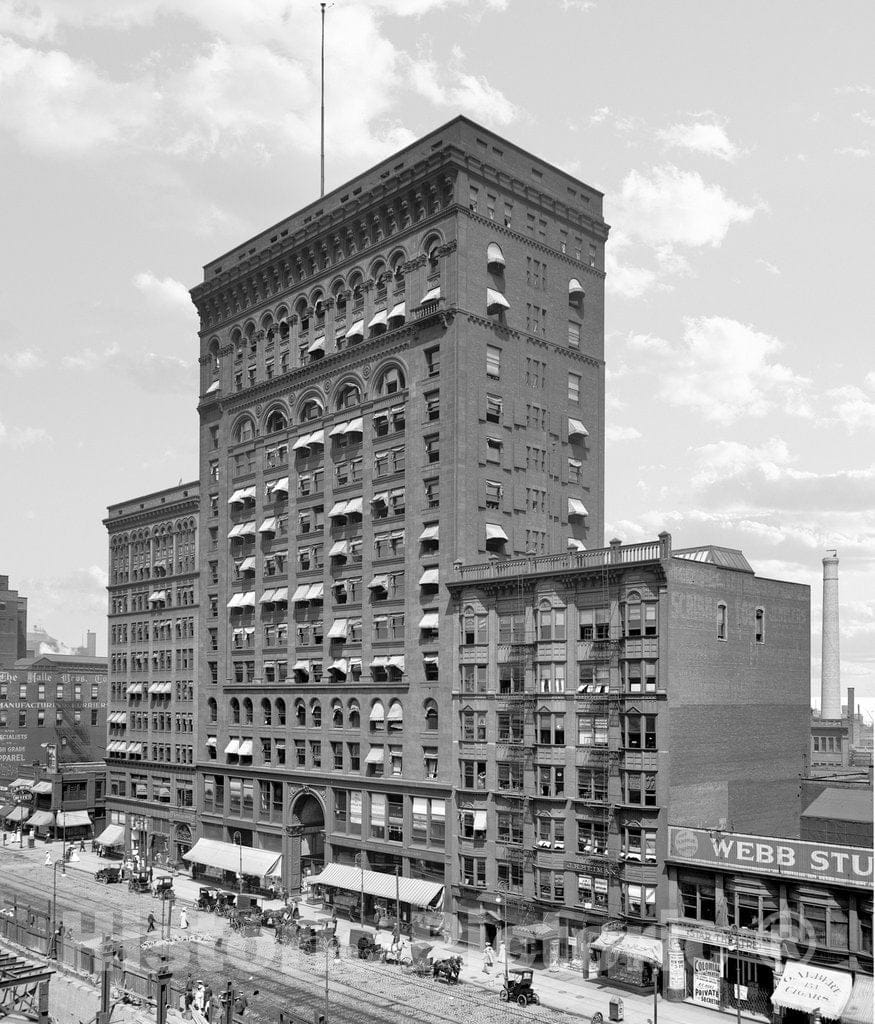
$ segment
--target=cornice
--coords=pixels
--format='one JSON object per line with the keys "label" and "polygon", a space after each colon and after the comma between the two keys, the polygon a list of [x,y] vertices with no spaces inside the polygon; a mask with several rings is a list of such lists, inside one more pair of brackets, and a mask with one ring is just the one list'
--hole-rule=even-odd
{"label": "cornice", "polygon": [[116,518],[106,518],[102,521],[111,535],[116,532],[115,527],[124,530],[131,529],[138,525],[152,524],[182,514],[196,514],[200,506],[200,494],[181,499],[176,502],[151,509],[138,509]]}

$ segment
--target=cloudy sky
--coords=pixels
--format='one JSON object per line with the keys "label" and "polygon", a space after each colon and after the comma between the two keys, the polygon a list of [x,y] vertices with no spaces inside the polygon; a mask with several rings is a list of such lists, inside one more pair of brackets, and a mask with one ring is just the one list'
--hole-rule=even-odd
{"label": "cloudy sky", "polygon": [[[327,188],[331,188],[460,111],[603,190],[612,231],[608,260],[608,532],[629,542],[669,528],[677,546],[710,541],[742,548],[760,573],[813,585],[813,679],[819,676],[820,557],[833,546],[841,557],[843,678],[875,700],[875,597],[871,587],[875,539],[875,359],[873,352],[872,251],[875,90],[870,47],[874,25],[871,3],[570,0],[336,0],[327,14]],[[196,472],[196,318],[187,295],[205,262],[313,199],[318,191],[319,4],[311,0],[0,0],[0,196],[4,240],[0,281],[0,464],[4,481],[2,571],[30,597],[31,618],[68,644],[97,627],[104,648],[106,538],[101,523],[107,504],[192,478]]]}

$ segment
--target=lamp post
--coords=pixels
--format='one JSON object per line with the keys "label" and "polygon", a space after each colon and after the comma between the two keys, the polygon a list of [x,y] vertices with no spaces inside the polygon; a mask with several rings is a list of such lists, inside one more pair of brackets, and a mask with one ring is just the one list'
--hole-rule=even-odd
{"label": "lamp post", "polygon": [[509,908],[507,901],[502,898],[501,894],[497,894],[495,898],[496,903],[503,908],[503,966],[505,987],[507,990],[508,982],[508,972],[507,917]]}
{"label": "lamp post", "polygon": [[736,972],[735,995],[737,1024],[741,1024],[741,1009],[740,1005],[741,999],[740,955],[740,942],[739,929],[737,924],[733,924],[730,928],[730,937],[733,943],[735,954],[735,964]]}
{"label": "lamp post", "polygon": [[53,877],[52,900],[51,927],[52,931],[51,944],[51,954],[55,959],[57,955],[57,931],[56,908],[57,878],[57,870],[60,865],[62,877],[66,877],[65,862],[62,860],[53,862]]}
{"label": "lamp post", "polygon": [[243,862],[242,853],[242,836],[239,831],[235,831],[232,835],[232,842],[239,846],[239,862],[238,885],[238,890],[242,895],[243,887],[243,877],[242,866]]}
{"label": "lamp post", "polygon": [[363,927],[365,918],[364,911],[364,856],[363,851],[355,855],[355,864],[359,867],[361,872],[360,905],[360,923]]}

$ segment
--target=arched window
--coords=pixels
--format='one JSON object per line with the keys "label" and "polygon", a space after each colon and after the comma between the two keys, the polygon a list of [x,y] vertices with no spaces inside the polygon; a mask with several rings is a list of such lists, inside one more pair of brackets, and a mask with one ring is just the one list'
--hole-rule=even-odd
{"label": "arched window", "polygon": [[286,415],[282,410],[276,409],[271,412],[268,417],[266,423],[266,429],[267,433],[273,433],[287,429],[288,425],[288,421]]}
{"label": "arched window", "polygon": [[355,700],[350,700],[348,707],[348,712],[349,728],[354,729],[360,728],[360,708],[358,702]]}
{"label": "arched window", "polygon": [[375,285],[375,292],[377,300],[386,298],[388,276],[385,264],[379,260],[373,267],[371,272]]}
{"label": "arched window", "polygon": [[254,323],[249,323],[246,327],[245,331],[247,344],[248,354],[252,357],[256,356],[257,348],[257,338]]}
{"label": "arched window", "polygon": [[357,385],[349,383],[343,386],[338,393],[336,407],[339,410],[350,408],[360,405],[362,401],[362,394],[360,389]]}
{"label": "arched window", "polygon": [[232,724],[240,724],[240,704],[237,698],[231,698],[230,703],[230,708]]}
{"label": "arched window", "polygon": [[213,698],[209,698],[207,703],[208,713],[208,720],[212,723],[217,722],[217,701]]}
{"label": "arched window", "polygon": [[261,702],[262,720],[262,724],[269,727],[272,723],[272,706],[270,700],[267,698],[262,698]]}
{"label": "arched window", "polygon": [[383,396],[396,393],[406,388],[406,380],[403,372],[399,366],[390,366],[383,370],[377,380],[376,389],[376,396]]}
{"label": "arched window", "polygon": [[389,705],[387,717],[387,730],[390,732],[400,732],[403,728],[403,707],[400,701],[396,699],[391,701]]}
{"label": "arched window", "polygon": [[726,641],[728,637],[728,612],[726,602],[719,602],[717,608],[717,639]]}
{"label": "arched window", "polygon": [[486,257],[488,270],[493,273],[498,274],[503,274],[506,264],[501,248],[497,243],[493,242],[488,245]]}
{"label": "arched window", "polygon": [[424,709],[425,729],[428,731],[438,731],[439,716],[437,703],[430,699],[425,702]]}
{"label": "arched window", "polygon": [[275,703],[275,706],[277,718],[277,724],[281,726],[286,724],[286,704],[284,698],[278,698]]}
{"label": "arched window", "polygon": [[342,729],[344,725],[344,716],[342,703],[338,700],[332,701],[332,728]]}
{"label": "arched window", "polygon": [[338,316],[345,314],[347,299],[345,286],[342,282],[338,282],[334,287],[332,294],[336,310]]}
{"label": "arched window", "polygon": [[390,263],[391,273],[397,290],[403,283],[404,278],[403,267],[405,260],[405,255],[401,252],[397,252],[391,258]]}
{"label": "arched window", "polygon": [[313,299],[313,307],[315,323],[317,328],[324,326],[325,316],[325,306],[322,294],[318,293]]}
{"label": "arched window", "polygon": [[295,703],[295,720],[297,725],[302,726],[306,725],[306,708],[303,700],[299,699]]}
{"label": "arched window", "polygon": [[318,399],[310,398],[302,405],[300,413],[300,422],[303,423],[321,417],[324,410],[321,403]]}
{"label": "arched window", "polygon": [[321,728],[322,724],[322,718],[321,705],[317,700],[313,700],[310,705],[311,721],[311,726],[314,728]]}
{"label": "arched window", "polygon": [[253,723],[253,704],[251,699],[247,697],[242,701],[243,719],[243,724],[250,725]]}
{"label": "arched window", "polygon": [[384,730],[385,726],[385,709],[381,700],[374,700],[371,705],[369,720],[371,732],[380,732]]}
{"label": "arched window", "polygon": [[210,343],[208,354],[210,361],[210,370],[212,378],[218,378],[220,370],[219,347],[217,340]]}
{"label": "arched window", "polygon": [[570,280],[568,288],[568,297],[569,305],[582,314],[585,295],[584,290],[579,280],[574,278]]}
{"label": "arched window", "polygon": [[236,426],[234,432],[234,439],[235,443],[240,443],[252,440],[255,435],[255,425],[253,420],[249,417],[244,417]]}
{"label": "arched window", "polygon": [[309,317],[307,301],[303,296],[295,303],[295,312],[298,317],[300,333],[305,333],[309,328]]}

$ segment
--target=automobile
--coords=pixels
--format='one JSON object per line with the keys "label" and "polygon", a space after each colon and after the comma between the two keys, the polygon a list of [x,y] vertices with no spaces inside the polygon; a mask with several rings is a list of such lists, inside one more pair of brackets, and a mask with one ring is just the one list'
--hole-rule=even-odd
{"label": "automobile", "polygon": [[104,884],[109,884],[120,883],[122,880],[120,867],[103,867],[95,872],[95,880]]}
{"label": "automobile", "polygon": [[213,911],[216,906],[219,890],[213,887],[200,887],[197,905],[198,909],[206,911]]}
{"label": "automobile", "polygon": [[153,897],[163,899],[167,899],[173,897],[174,893],[173,886],[173,879],[167,876],[163,876],[155,879],[151,887],[151,892]]}
{"label": "automobile", "polygon": [[129,879],[129,890],[134,892],[143,893],[148,893],[150,890],[150,884],[147,870],[139,870],[132,873]]}
{"label": "automobile", "polygon": [[533,970],[525,968],[515,968],[510,970],[507,984],[500,990],[500,997],[502,1001],[515,1002],[524,1007],[530,1004],[540,1004],[540,999],[532,987]]}

